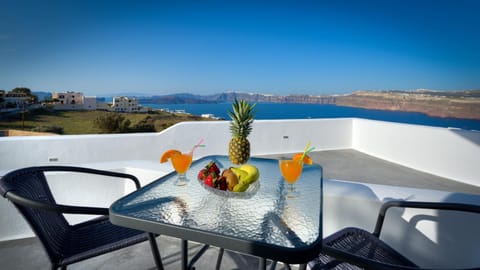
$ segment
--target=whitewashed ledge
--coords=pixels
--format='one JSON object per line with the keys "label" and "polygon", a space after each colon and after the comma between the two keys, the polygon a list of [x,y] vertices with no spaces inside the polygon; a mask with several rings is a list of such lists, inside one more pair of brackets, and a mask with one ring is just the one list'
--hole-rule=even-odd
{"label": "whitewashed ledge", "polygon": [[[474,214],[440,212],[432,210],[410,209],[401,210],[394,208],[388,211],[382,231],[381,238],[401,253],[420,265],[426,265],[443,269],[478,266],[480,262],[478,255],[478,244],[480,240],[480,234],[476,233],[480,222],[480,215]],[[325,237],[344,227],[359,227],[369,231],[373,231],[380,206],[383,202],[394,199],[418,201],[465,203],[480,205],[480,196],[478,195],[384,185],[329,179],[325,179],[324,184],[323,199],[323,233]]]}

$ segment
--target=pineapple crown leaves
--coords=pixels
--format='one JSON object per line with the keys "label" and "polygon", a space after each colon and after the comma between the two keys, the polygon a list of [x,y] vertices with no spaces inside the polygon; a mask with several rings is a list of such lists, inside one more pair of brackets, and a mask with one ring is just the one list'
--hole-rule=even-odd
{"label": "pineapple crown leaves", "polygon": [[255,111],[254,110],[256,104],[252,104],[247,101],[243,100],[237,101],[239,100],[235,99],[232,105],[232,111],[227,111],[232,121],[230,125],[230,129],[234,137],[242,137],[246,138],[252,130],[252,124],[254,120]]}

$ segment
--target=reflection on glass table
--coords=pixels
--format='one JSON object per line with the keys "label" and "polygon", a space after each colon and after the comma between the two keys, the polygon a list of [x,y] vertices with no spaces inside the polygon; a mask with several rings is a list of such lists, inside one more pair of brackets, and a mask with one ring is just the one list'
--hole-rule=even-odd
{"label": "reflection on glass table", "polygon": [[[247,162],[257,167],[260,172],[259,184],[257,190],[248,196],[223,196],[204,187],[200,181],[191,181],[188,185],[178,186],[173,184],[176,179],[175,172],[162,177],[139,190],[116,201],[110,208],[110,218],[113,224],[184,239],[182,247],[186,248],[186,239],[260,257],[260,268],[265,269],[266,259],[293,264],[302,264],[307,262],[318,254],[321,248],[322,234],[321,220],[322,214],[322,168],[318,165],[305,165],[295,188],[300,192],[298,197],[286,199],[284,195],[287,187],[278,167],[278,160],[270,159],[252,158]],[[233,166],[227,156],[207,156],[193,162],[187,173],[187,178],[196,179],[198,173],[209,161],[214,161],[223,169]],[[181,265],[186,269],[186,260]]]}

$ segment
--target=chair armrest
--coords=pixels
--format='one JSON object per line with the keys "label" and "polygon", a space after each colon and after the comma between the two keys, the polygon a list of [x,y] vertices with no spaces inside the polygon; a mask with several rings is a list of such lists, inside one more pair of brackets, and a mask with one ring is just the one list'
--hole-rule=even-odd
{"label": "chair armrest", "polygon": [[[90,207],[56,204],[49,204],[34,200],[29,199],[19,196],[12,191],[6,190],[4,196],[8,199],[16,203],[32,208],[40,209],[57,212],[68,214],[78,214],[101,215],[108,215],[109,213],[108,208],[96,207]],[[140,182],[135,176],[128,174],[82,167],[68,166],[39,166],[37,167],[33,167],[22,169],[22,171],[29,172],[39,172],[43,173],[48,172],[75,172],[80,173],[100,175],[119,178],[128,179],[133,181],[138,190],[140,187]]]}
{"label": "chair armrest", "polygon": [[40,209],[57,212],[68,214],[78,214],[101,215],[108,215],[109,213],[108,208],[92,207],[73,206],[69,205],[55,204],[48,204],[33,200],[27,199],[23,197],[19,196],[12,192],[7,192],[5,197],[15,203],[31,208]]}
{"label": "chair armrest", "polygon": [[477,213],[480,214],[480,206],[468,204],[458,203],[434,202],[427,202],[405,201],[388,201],[381,206],[374,231],[372,234],[377,237],[379,237],[382,229],[387,210],[393,207],[410,208],[430,209],[437,210],[462,211],[465,212]]}
{"label": "chair armrest", "polygon": [[107,176],[121,178],[125,178],[129,179],[133,181],[136,187],[138,190],[141,186],[139,181],[138,178],[130,174],[116,172],[89,168],[82,167],[68,166],[43,166],[39,167],[33,167],[41,171],[51,171],[76,172],[90,174],[94,174]]}

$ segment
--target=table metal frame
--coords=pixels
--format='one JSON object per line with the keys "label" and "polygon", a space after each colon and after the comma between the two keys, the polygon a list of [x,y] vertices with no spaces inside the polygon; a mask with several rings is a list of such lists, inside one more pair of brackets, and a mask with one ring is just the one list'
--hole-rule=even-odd
{"label": "table metal frame", "polygon": [[[259,269],[266,269],[266,259],[272,259],[274,262],[279,261],[290,264],[301,264],[301,269],[304,269],[306,262],[316,257],[321,250],[322,240],[322,206],[320,206],[320,213],[318,213],[319,227],[318,238],[311,243],[303,247],[287,247],[246,239],[240,238],[230,235],[225,235],[220,232],[216,232],[187,227],[144,219],[132,216],[126,215],[117,210],[122,207],[122,199],[127,198],[135,198],[135,196],[141,196],[143,190],[148,189],[154,185],[162,185],[166,180],[175,177],[177,173],[173,172],[158,179],[138,190],[116,201],[110,208],[110,219],[112,223],[117,225],[145,231],[151,233],[170,236],[182,239],[182,269],[186,269],[192,265],[210,245],[220,247],[223,256],[223,249],[225,249],[260,257],[259,265]],[[193,241],[206,244],[202,249],[199,256],[195,256],[192,263],[188,265],[187,251],[188,245],[188,241]],[[279,225],[282,229],[283,233],[291,235],[295,238],[295,233],[282,222],[282,218],[271,212],[271,221]],[[182,204],[182,200],[176,197],[173,193],[171,197],[158,198],[158,203],[162,203],[167,201]],[[207,164],[208,160],[223,157],[221,156],[207,156],[193,162],[192,166],[199,163],[203,164]],[[320,184],[319,188],[322,189],[322,169],[320,165],[314,164],[313,166],[315,170],[320,170]],[[256,158],[250,158],[249,163],[254,164],[258,161],[268,159]],[[178,188],[187,188],[190,183],[185,186]],[[279,169],[275,159],[275,166]],[[195,179],[190,179],[190,181],[198,181]],[[320,204],[322,204],[322,198],[320,198]],[[217,267],[220,265],[217,260]]]}

